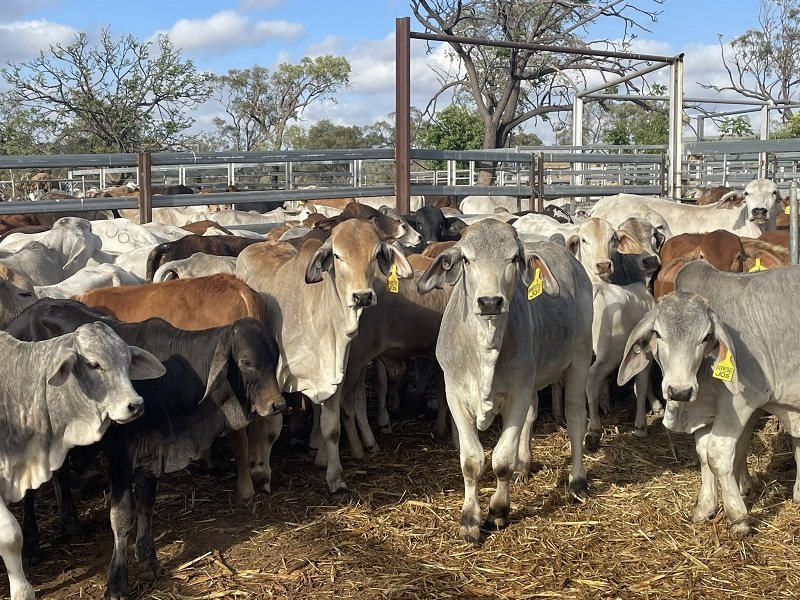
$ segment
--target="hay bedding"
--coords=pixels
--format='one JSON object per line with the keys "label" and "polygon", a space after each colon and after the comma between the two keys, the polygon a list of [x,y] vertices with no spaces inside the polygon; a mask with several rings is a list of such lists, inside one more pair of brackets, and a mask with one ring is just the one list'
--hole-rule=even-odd
{"label": "hay bedding", "polygon": [[[276,478],[271,496],[260,495],[250,508],[234,506],[235,478],[190,475],[165,478],[160,487],[154,527],[162,571],[154,587],[138,582],[132,547],[130,551],[132,599],[173,600],[231,598],[761,598],[793,597],[800,594],[800,559],[795,547],[800,529],[800,509],[790,501],[794,467],[790,443],[770,420],[753,441],[750,459],[756,478],[751,510],[761,532],[742,543],[730,538],[724,517],[697,526],[686,520],[700,479],[691,436],[668,434],[654,417],[650,419],[650,437],[643,441],[631,435],[633,413],[624,409],[607,417],[602,450],[586,459],[592,495],[587,502],[574,505],[565,492],[570,447],[565,432],[545,413],[535,427],[534,471],[528,480],[513,485],[511,523],[504,531],[488,533],[478,549],[457,539],[463,488],[456,450],[433,440],[430,422],[410,420],[397,424],[394,434],[380,438],[381,452],[362,463],[343,458],[354,501],[345,506],[327,506],[324,475],[307,456],[273,454]],[[112,539],[103,497],[84,502],[80,488],[75,493],[91,535],[86,543],[68,544],[53,540],[57,527],[49,484],[40,501],[43,562],[26,570],[40,598],[101,598]],[[481,487],[481,502],[485,512],[494,482],[489,468]],[[497,427],[487,434],[486,447],[497,438]],[[0,594],[9,595],[4,572]]]}

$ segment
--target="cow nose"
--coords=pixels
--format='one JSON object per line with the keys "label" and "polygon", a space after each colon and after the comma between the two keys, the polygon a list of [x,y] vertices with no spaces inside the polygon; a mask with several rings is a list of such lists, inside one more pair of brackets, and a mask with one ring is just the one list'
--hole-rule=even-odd
{"label": "cow nose", "polygon": [[482,315],[495,315],[500,314],[503,304],[503,296],[482,296],[477,298],[477,302]]}
{"label": "cow nose", "polygon": [[693,391],[691,387],[685,388],[674,388],[671,386],[667,386],[667,399],[670,400],[682,402],[686,402],[690,400],[692,396]]}
{"label": "cow nose", "polygon": [[367,291],[365,292],[354,292],[352,295],[354,303],[356,307],[366,307],[371,306],[373,298],[373,291]]}
{"label": "cow nose", "polygon": [[766,208],[754,208],[751,212],[751,217],[753,220],[758,219],[766,219],[768,212]]}
{"label": "cow nose", "polygon": [[596,263],[597,273],[600,274],[609,274],[613,273],[613,266],[610,260],[603,260],[605,261],[600,261]]}
{"label": "cow nose", "polygon": [[661,262],[658,256],[654,255],[652,256],[648,256],[643,259],[642,264],[644,269],[649,270],[654,270],[660,266]]}

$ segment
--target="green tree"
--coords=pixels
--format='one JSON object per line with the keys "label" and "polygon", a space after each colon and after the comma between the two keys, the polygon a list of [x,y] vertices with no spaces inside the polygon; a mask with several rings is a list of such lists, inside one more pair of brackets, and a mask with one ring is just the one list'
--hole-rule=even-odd
{"label": "green tree", "polygon": [[336,101],[335,95],[341,89],[349,86],[350,64],[344,57],[327,55],[315,58],[304,57],[298,64],[282,63],[273,74],[263,67],[256,65],[249,69],[233,69],[216,79],[218,98],[226,111],[226,118],[215,118],[214,124],[220,137],[226,140],[229,147],[236,150],[245,151],[264,149],[279,149],[284,148],[286,131],[291,122],[298,120],[309,105],[325,100]]}
{"label": "green tree", "polygon": [[210,75],[198,72],[191,60],[184,60],[167,36],[161,35],[153,42],[141,42],[129,34],[115,40],[107,29],[102,31],[99,45],[91,46],[86,33],[79,33],[69,45],[53,45],[34,59],[20,64],[11,63],[0,72],[10,88],[9,100],[17,105],[19,117],[46,124],[52,130],[54,148],[63,147],[84,151],[113,151],[128,152],[143,149],[165,149],[179,142],[184,131],[193,124],[192,110],[211,96]]}
{"label": "green tree", "polygon": [[[448,150],[473,150],[482,148],[484,130],[482,119],[478,113],[460,104],[451,104],[442,110],[436,113],[434,119],[421,125],[417,133],[417,144],[422,148]],[[443,168],[444,163],[440,161],[435,161],[435,169]]]}
{"label": "green tree", "polygon": [[350,126],[337,125],[326,119],[322,119],[297,136],[292,145],[296,149],[339,149],[362,148],[366,147],[362,128],[354,125]]}
{"label": "green tree", "polygon": [[719,124],[720,138],[743,138],[754,137],[754,132],[749,118],[744,115],[734,117],[730,116],[722,117]]}
{"label": "green tree", "polygon": [[772,137],[777,139],[800,138],[800,113],[794,113],[786,124],[777,127],[777,128],[771,135]]}
{"label": "green tree", "polygon": [[[609,105],[603,119],[602,138],[606,143],[616,145],[662,145],[668,143],[669,131],[668,105],[667,101],[623,101]],[[651,89],[652,95],[665,95],[667,90],[663,85],[654,84]]]}
{"label": "green tree", "polygon": [[[441,86],[434,99],[446,92],[469,95],[475,105],[485,127],[481,147],[489,149],[505,147],[512,131],[530,119],[552,112],[570,109],[569,101],[578,83],[585,83],[585,77],[592,72],[618,75],[626,72],[634,66],[617,59],[491,47],[448,42],[459,68],[443,74]],[[608,0],[565,2],[558,0],[411,0],[411,8],[416,18],[428,31],[447,35],[581,47],[597,46],[602,39],[603,47],[621,50],[627,47],[640,20],[654,18],[657,13],[642,6],[653,2],[641,0],[637,3]],[[602,21],[616,22],[622,31],[617,35],[594,37],[592,26]],[[479,177],[483,184],[491,177],[491,165],[486,165]]]}
{"label": "green tree", "polygon": [[[721,35],[719,37],[720,50],[729,82],[725,85],[704,84],[703,87],[720,92],[734,91],[746,97],[762,101],[782,101],[795,99],[800,82],[800,0],[761,0],[758,19],[759,26],[736,37],[730,42],[730,51],[727,51]],[[794,113],[790,107],[780,110],[782,124],[788,123]]]}

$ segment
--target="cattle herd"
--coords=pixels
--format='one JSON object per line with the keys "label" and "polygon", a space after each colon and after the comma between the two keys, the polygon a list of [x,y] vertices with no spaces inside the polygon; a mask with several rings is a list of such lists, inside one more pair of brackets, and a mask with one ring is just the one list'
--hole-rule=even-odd
{"label": "cattle herd", "polygon": [[[3,220],[0,250],[0,350],[7,360],[0,388],[0,552],[7,569],[12,600],[35,597],[22,565],[39,559],[34,490],[53,478],[62,530],[71,534],[81,530],[70,486],[70,457],[104,455],[110,484],[110,519],[114,537],[105,596],[117,600],[129,597],[127,546],[130,529],[136,529],[135,555],[141,579],[155,580],[159,565],[152,525],[158,479],[205,457],[214,441],[225,436],[237,465],[237,500],[248,503],[257,492],[270,492],[272,447],[283,431],[287,402],[314,413],[310,441],[333,501],[350,497],[338,447],[342,427],[354,459],[378,447],[367,415],[366,372],[373,365],[380,429],[391,432],[389,409],[412,398],[397,384],[409,366],[418,394],[433,378],[438,408],[436,435],[446,437],[449,417],[465,485],[459,537],[478,545],[486,528],[504,528],[510,515],[510,483],[529,474],[539,391],[550,385],[554,416],[567,427],[572,457],[567,486],[575,497],[588,495],[584,450],[595,451],[602,443],[601,411],[609,409],[611,379],[621,385],[632,380],[636,400],[635,435],[647,437],[647,402],[671,432],[694,433],[702,481],[691,518],[700,522],[716,515],[719,496],[735,537],[752,532],[744,499],[752,486],[745,455],[760,415],[775,414],[794,442],[796,461],[800,461],[800,376],[795,342],[800,334],[787,300],[800,293],[800,269],[790,266],[782,197],[773,181],[758,178],[741,191],[714,189],[712,202],[685,203],[625,194],[600,199],[581,220],[554,206],[545,214],[509,212],[491,198],[465,198],[458,209],[436,200],[406,216],[383,204],[387,199],[307,202],[299,211],[281,208],[262,213],[206,206],[154,210],[154,223],[144,225],[117,215],[65,216],[30,227],[30,220]],[[497,485],[485,513],[479,503],[479,482],[486,460],[480,436],[500,416],[500,436],[490,456]],[[7,506],[25,500],[22,529]],[[793,499],[800,502],[800,476]]]}

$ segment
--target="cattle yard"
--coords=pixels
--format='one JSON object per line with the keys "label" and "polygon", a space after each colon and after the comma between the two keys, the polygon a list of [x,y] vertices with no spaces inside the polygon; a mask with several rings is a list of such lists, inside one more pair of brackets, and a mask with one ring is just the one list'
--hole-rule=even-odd
{"label": "cattle yard", "polygon": [[[800,584],[795,552],[800,524],[800,510],[791,500],[793,473],[791,443],[770,418],[758,432],[751,447],[750,466],[758,478],[751,501],[758,534],[742,542],[732,539],[723,515],[708,523],[692,524],[687,520],[699,479],[692,436],[669,433],[654,416],[649,419],[650,438],[640,439],[632,435],[633,412],[629,397],[619,397],[616,410],[606,418],[603,445],[597,453],[586,456],[591,495],[585,503],[568,499],[565,482],[569,458],[567,435],[546,410],[535,428],[532,472],[529,479],[512,487],[512,522],[503,531],[487,532],[479,549],[457,539],[462,486],[456,449],[433,438],[431,421],[409,419],[398,422],[393,433],[380,438],[381,451],[363,461],[344,458],[354,500],[347,505],[330,505],[325,494],[324,474],[304,452],[290,452],[287,444],[276,450],[272,494],[258,494],[251,507],[237,506],[232,464],[224,477],[186,473],[161,481],[154,524],[162,572],[154,585],[140,582],[131,564],[132,599],[290,598],[757,598],[794,596]],[[85,540],[71,543],[59,539],[51,488],[47,483],[40,502],[42,563],[26,570],[41,598],[102,598],[111,539],[103,483],[92,480],[82,488],[75,486],[81,515],[89,532]],[[486,501],[494,483],[490,470],[481,481],[481,500]],[[486,434],[485,445],[490,448],[499,433],[495,426]],[[7,582],[1,578],[0,594],[8,594]]]}

